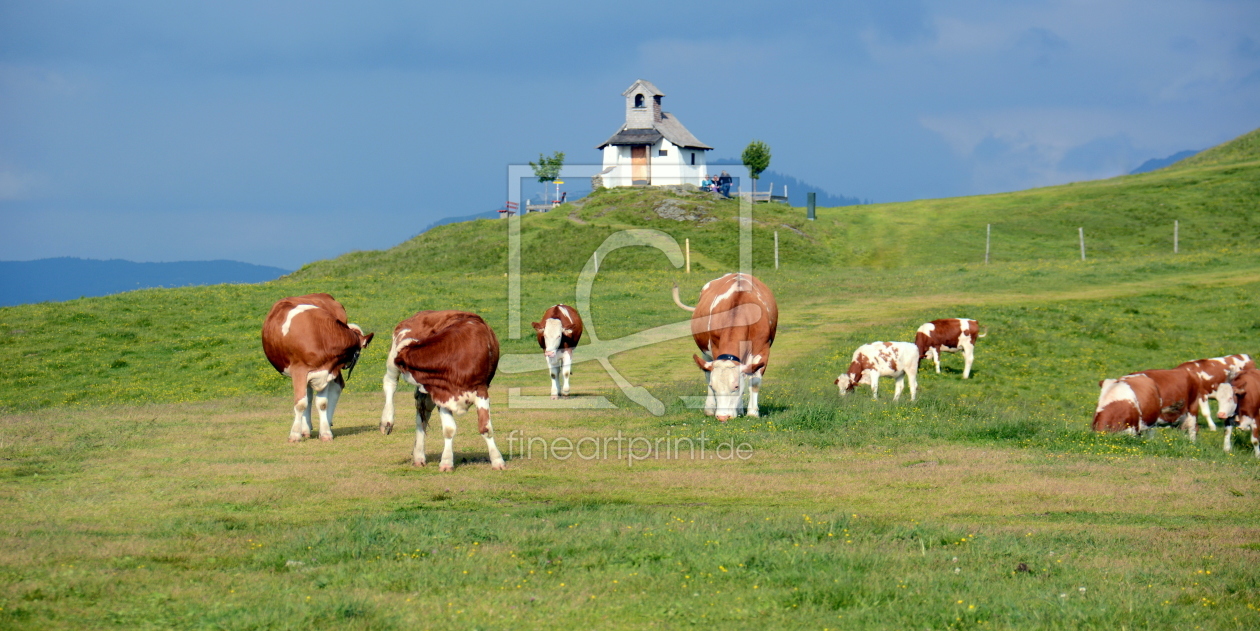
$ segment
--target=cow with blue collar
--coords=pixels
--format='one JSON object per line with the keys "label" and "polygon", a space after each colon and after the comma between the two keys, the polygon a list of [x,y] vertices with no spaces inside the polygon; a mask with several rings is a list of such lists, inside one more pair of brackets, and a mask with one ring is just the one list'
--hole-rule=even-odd
{"label": "cow with blue collar", "polygon": [[[692,357],[705,374],[708,388],[704,412],[723,422],[744,413],[752,417],[759,416],[758,399],[759,389],[777,329],[777,304],[772,293],[764,283],[749,274],[732,273],[704,284],[696,307],[690,307],[682,303],[676,285],[672,291],[677,306],[692,312],[691,326],[693,338],[701,353]],[[748,404],[744,404],[744,391],[748,390]]]}

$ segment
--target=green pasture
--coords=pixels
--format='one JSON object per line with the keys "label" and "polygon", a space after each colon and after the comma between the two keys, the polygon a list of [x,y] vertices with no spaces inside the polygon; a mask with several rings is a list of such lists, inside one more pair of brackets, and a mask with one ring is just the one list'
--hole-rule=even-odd
{"label": "green pasture", "polygon": [[[684,404],[704,391],[689,338],[621,352],[610,360],[620,375],[666,404],[662,417],[636,406],[595,361],[574,366],[574,395],[607,397],[616,410],[531,409],[508,401],[548,394],[545,371],[497,375],[491,392],[494,427],[509,470],[492,472],[470,416],[460,417],[455,473],[410,466],[409,389],[399,393],[400,422],[392,436],[379,434],[380,379],[392,325],[420,309],[457,308],[480,312],[499,334],[505,355],[542,356],[532,339],[508,339],[505,222],[481,221],[442,227],[387,251],[351,253],[267,284],[135,291],[114,296],[0,309],[0,505],[0,629],[815,628],[1037,629],[1254,628],[1260,624],[1260,464],[1244,436],[1223,454],[1220,433],[1201,428],[1197,444],[1171,428],[1144,439],[1089,433],[1099,379],[1225,353],[1260,353],[1259,219],[1254,133],[1180,166],[1151,174],[999,196],[822,210],[812,224],[795,208],[758,206],[754,213],[755,273],[777,293],[782,319],[762,391],[762,416],[717,423]],[[615,191],[523,221],[522,329],[557,301],[573,304],[578,271],[593,248],[618,229],[653,228],[692,242],[693,274],[687,275],[651,248],[625,248],[601,262],[586,323],[605,341],[687,319],[668,296],[674,281],[692,303],[703,283],[735,265],[736,207],[668,191]],[[331,292],[376,340],[365,352],[336,413],[333,442],[288,443],[291,386],[264,361],[258,337],[262,318],[276,298],[315,291]],[[940,376],[924,363],[918,400],[892,402],[889,379],[875,402],[864,387],[841,399],[832,383],[858,344],[909,339],[920,322],[946,315],[977,318],[986,329],[971,380],[961,380],[961,357],[947,354]],[[1096,254],[1081,263],[1074,238],[1083,224]],[[656,212],[666,199],[693,216],[679,223]],[[983,225],[994,223],[994,257],[983,265]],[[1182,220],[1183,254],[1171,254],[1171,218]],[[772,269],[772,242],[779,230],[782,268]]]}

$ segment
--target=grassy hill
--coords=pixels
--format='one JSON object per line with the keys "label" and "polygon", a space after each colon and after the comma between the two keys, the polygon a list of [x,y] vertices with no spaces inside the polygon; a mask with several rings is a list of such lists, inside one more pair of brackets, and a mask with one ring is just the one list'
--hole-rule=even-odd
{"label": "grassy hill", "polygon": [[[758,204],[754,210],[757,267],[773,265],[772,231],[779,230],[782,263],[790,267],[817,265],[891,268],[980,262],[984,259],[985,225],[993,225],[991,261],[1068,260],[1079,256],[1077,227],[1085,228],[1088,256],[1105,258],[1171,252],[1174,220],[1179,221],[1182,252],[1252,248],[1260,241],[1260,129],[1170,167],[1150,173],[996,195],[819,209],[817,222],[806,221],[803,208]],[[662,190],[605,189],[548,213],[522,216],[522,259],[525,271],[547,272],[578,271],[605,236],[624,228],[652,228],[666,231],[680,241],[689,237],[702,266],[718,272],[737,264],[732,244],[737,237],[738,204],[735,200],[718,201],[709,195]],[[386,251],[360,252],[306,266],[297,278],[385,273],[506,270],[505,221],[482,220],[439,227]],[[660,256],[621,253],[601,269],[664,269]],[[696,219],[679,221],[667,215],[691,215]]]}
{"label": "grassy hill", "polygon": [[[379,434],[381,370],[392,325],[419,309],[458,308],[480,312],[499,334],[505,353],[543,362],[532,339],[507,340],[505,221],[485,220],[442,226],[391,249],[322,260],[273,283],[137,291],[99,298],[0,309],[0,438],[0,628],[436,628],[711,626],[738,628],[1250,628],[1260,614],[1259,462],[1242,436],[1223,454],[1220,434],[1202,430],[1197,444],[1168,429],[1147,440],[1088,433],[1099,378],[1230,352],[1260,353],[1259,147],[1255,132],[1170,168],[1140,175],[1000,195],[820,210],[814,223],[798,208],[758,204],[754,211],[755,272],[776,292],[782,320],[762,390],[763,418],[717,423],[685,405],[703,389],[688,337],[616,354],[610,364],[666,405],[662,417],[639,409],[595,361],[574,366],[575,394],[605,396],[617,410],[557,410],[508,405],[510,394],[546,395],[545,373],[499,373],[491,393],[495,425],[510,471],[487,471],[483,444],[461,416],[454,475],[410,467],[411,433]],[[692,242],[694,274],[684,274],[652,248],[624,248],[601,262],[586,323],[604,341],[687,319],[667,294],[674,281],[692,302],[704,282],[736,266],[736,203],[665,190],[612,190],[522,221],[522,318],[526,327],[547,305],[573,301],[577,272],[596,245],[618,229],[651,227]],[[316,291],[332,292],[378,341],[366,351],[338,408],[333,443],[286,444],[290,385],[264,361],[258,336],[262,317],[277,298]],[[870,401],[868,389],[840,399],[832,383],[857,345],[878,339],[909,339],[918,323],[943,315],[977,317],[987,328],[971,380],[960,380],[961,359],[948,355],[942,376],[924,366],[918,402]],[[749,460],[660,456],[629,464],[626,458],[560,460],[511,451],[510,433],[573,442],[625,435],[652,441],[703,438],[752,448]],[[994,224],[993,263],[982,264],[985,223]],[[1182,255],[1171,254],[1171,220],[1182,221]],[[1078,261],[1076,226],[1085,227],[1091,258]],[[773,232],[780,233],[782,269],[773,270]]]}

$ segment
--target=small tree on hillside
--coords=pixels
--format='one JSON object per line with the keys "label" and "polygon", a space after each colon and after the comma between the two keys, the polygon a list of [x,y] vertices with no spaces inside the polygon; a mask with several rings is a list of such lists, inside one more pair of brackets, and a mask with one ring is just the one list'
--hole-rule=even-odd
{"label": "small tree on hillside", "polygon": [[771,158],[771,152],[769,146],[765,143],[759,140],[753,140],[745,149],[741,155],[742,163],[746,166],[753,181],[752,186],[753,192],[755,192],[755,182],[759,178],[760,174],[766,170],[770,164]]}
{"label": "small tree on hillside", "polygon": [[538,164],[529,161],[529,163],[540,183],[544,184],[544,195],[547,201],[550,201],[549,194],[546,184],[556,180],[559,176],[564,162],[565,156],[564,152],[555,152],[550,158],[540,153]]}

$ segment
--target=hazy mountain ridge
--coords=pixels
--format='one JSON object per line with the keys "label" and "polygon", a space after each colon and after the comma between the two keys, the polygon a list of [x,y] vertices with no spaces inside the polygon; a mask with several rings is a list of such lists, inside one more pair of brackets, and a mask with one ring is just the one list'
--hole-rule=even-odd
{"label": "hazy mountain ridge", "polygon": [[37,302],[58,301],[106,295],[145,288],[236,283],[256,283],[270,281],[287,274],[292,270],[226,260],[140,263],[118,259],[102,260],[62,257],[27,261],[0,261],[0,307]]}

